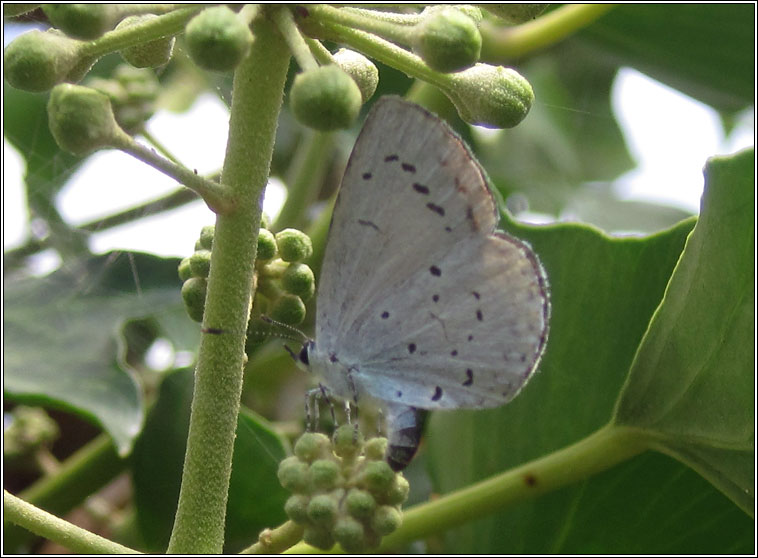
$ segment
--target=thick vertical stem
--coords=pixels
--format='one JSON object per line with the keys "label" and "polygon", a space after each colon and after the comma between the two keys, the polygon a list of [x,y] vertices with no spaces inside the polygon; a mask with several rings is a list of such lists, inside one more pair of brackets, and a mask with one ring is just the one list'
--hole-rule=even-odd
{"label": "thick vertical stem", "polygon": [[168,550],[172,553],[221,553],[223,546],[225,516],[233,450],[242,382],[245,335],[251,297],[253,270],[261,211],[260,203],[268,176],[278,116],[282,102],[284,84],[289,61],[289,53],[273,25],[262,16],[253,23],[254,42],[250,54],[235,71],[229,137],[221,182],[232,190],[236,208],[229,214],[217,217],[199,357],[196,372],[189,434],[177,514]]}

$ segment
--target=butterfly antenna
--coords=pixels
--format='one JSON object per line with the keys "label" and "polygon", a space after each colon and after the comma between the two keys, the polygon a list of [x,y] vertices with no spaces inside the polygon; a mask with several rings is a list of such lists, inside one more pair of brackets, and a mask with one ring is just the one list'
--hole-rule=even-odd
{"label": "butterfly antenna", "polygon": [[261,320],[267,323],[278,326],[284,329],[294,333],[300,337],[281,336],[288,339],[297,340],[304,342],[309,340],[308,336],[300,330],[292,326],[275,320],[263,314],[259,316]]}

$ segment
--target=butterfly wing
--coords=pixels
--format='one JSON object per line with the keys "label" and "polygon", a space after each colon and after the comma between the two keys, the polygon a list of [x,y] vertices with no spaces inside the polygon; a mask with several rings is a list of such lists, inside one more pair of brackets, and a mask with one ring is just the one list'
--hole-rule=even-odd
{"label": "butterfly wing", "polygon": [[548,310],[546,277],[536,257],[527,244],[494,230],[498,216],[483,172],[461,139],[436,117],[413,104],[391,97],[378,101],[368,117],[351,156],[336,203],[319,286],[315,357],[340,365],[327,367],[334,374],[348,374],[355,393],[426,409],[497,406],[514,396],[535,368],[546,342]]}

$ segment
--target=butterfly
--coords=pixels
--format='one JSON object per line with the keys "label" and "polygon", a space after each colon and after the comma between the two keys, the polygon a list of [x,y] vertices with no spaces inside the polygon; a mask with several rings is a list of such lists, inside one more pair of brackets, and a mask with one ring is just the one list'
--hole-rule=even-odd
{"label": "butterfly", "polygon": [[438,117],[414,104],[392,96],[379,99],[371,110],[351,154],[335,204],[317,294],[315,338],[305,343],[297,358],[323,380],[322,387],[330,393],[356,403],[366,400],[376,402],[386,415],[388,435],[386,459],[395,471],[408,466],[419,444],[425,410],[488,408],[503,405],[517,395],[537,367],[547,342],[550,308],[547,276],[537,256],[527,243],[495,229],[500,217],[485,174],[466,144]]}

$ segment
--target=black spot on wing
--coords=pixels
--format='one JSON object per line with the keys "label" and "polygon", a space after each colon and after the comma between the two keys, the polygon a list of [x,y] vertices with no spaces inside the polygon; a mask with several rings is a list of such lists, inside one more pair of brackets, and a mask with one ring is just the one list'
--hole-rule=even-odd
{"label": "black spot on wing", "polygon": [[388,155],[384,158],[384,162],[391,162],[399,160],[399,159],[398,155],[394,154],[390,154],[392,155]]}
{"label": "black spot on wing", "polygon": [[426,204],[426,207],[441,216],[445,216],[445,210],[443,207],[433,203],[430,202]]}
{"label": "black spot on wing", "polygon": [[440,268],[434,265],[432,265],[429,269],[430,273],[433,275],[438,277],[441,276],[441,272]]}
{"label": "black spot on wing", "polygon": [[471,386],[473,383],[473,370],[469,368],[469,369],[466,370],[466,380],[461,384],[464,386]]}
{"label": "black spot on wing", "polygon": [[377,225],[371,221],[370,220],[358,219],[357,221],[359,225],[366,226],[372,228],[378,232],[382,232],[381,231]]}
{"label": "black spot on wing", "polygon": [[403,171],[411,173],[415,173],[417,168],[413,165],[409,163],[404,162],[400,164]]}
{"label": "black spot on wing", "polygon": [[427,195],[431,192],[430,191],[429,187],[418,183],[413,183],[412,188],[417,192],[421,194]]}
{"label": "black spot on wing", "polygon": [[368,172],[364,172],[366,173],[363,173],[362,177],[364,180],[368,180],[372,178],[372,173]]}
{"label": "black spot on wing", "polygon": [[417,347],[415,343],[409,343],[408,346],[408,350],[410,354],[412,354],[416,351]]}
{"label": "black spot on wing", "polygon": [[437,401],[441,399],[443,393],[441,387],[436,385],[434,393],[431,398],[432,401]]}

